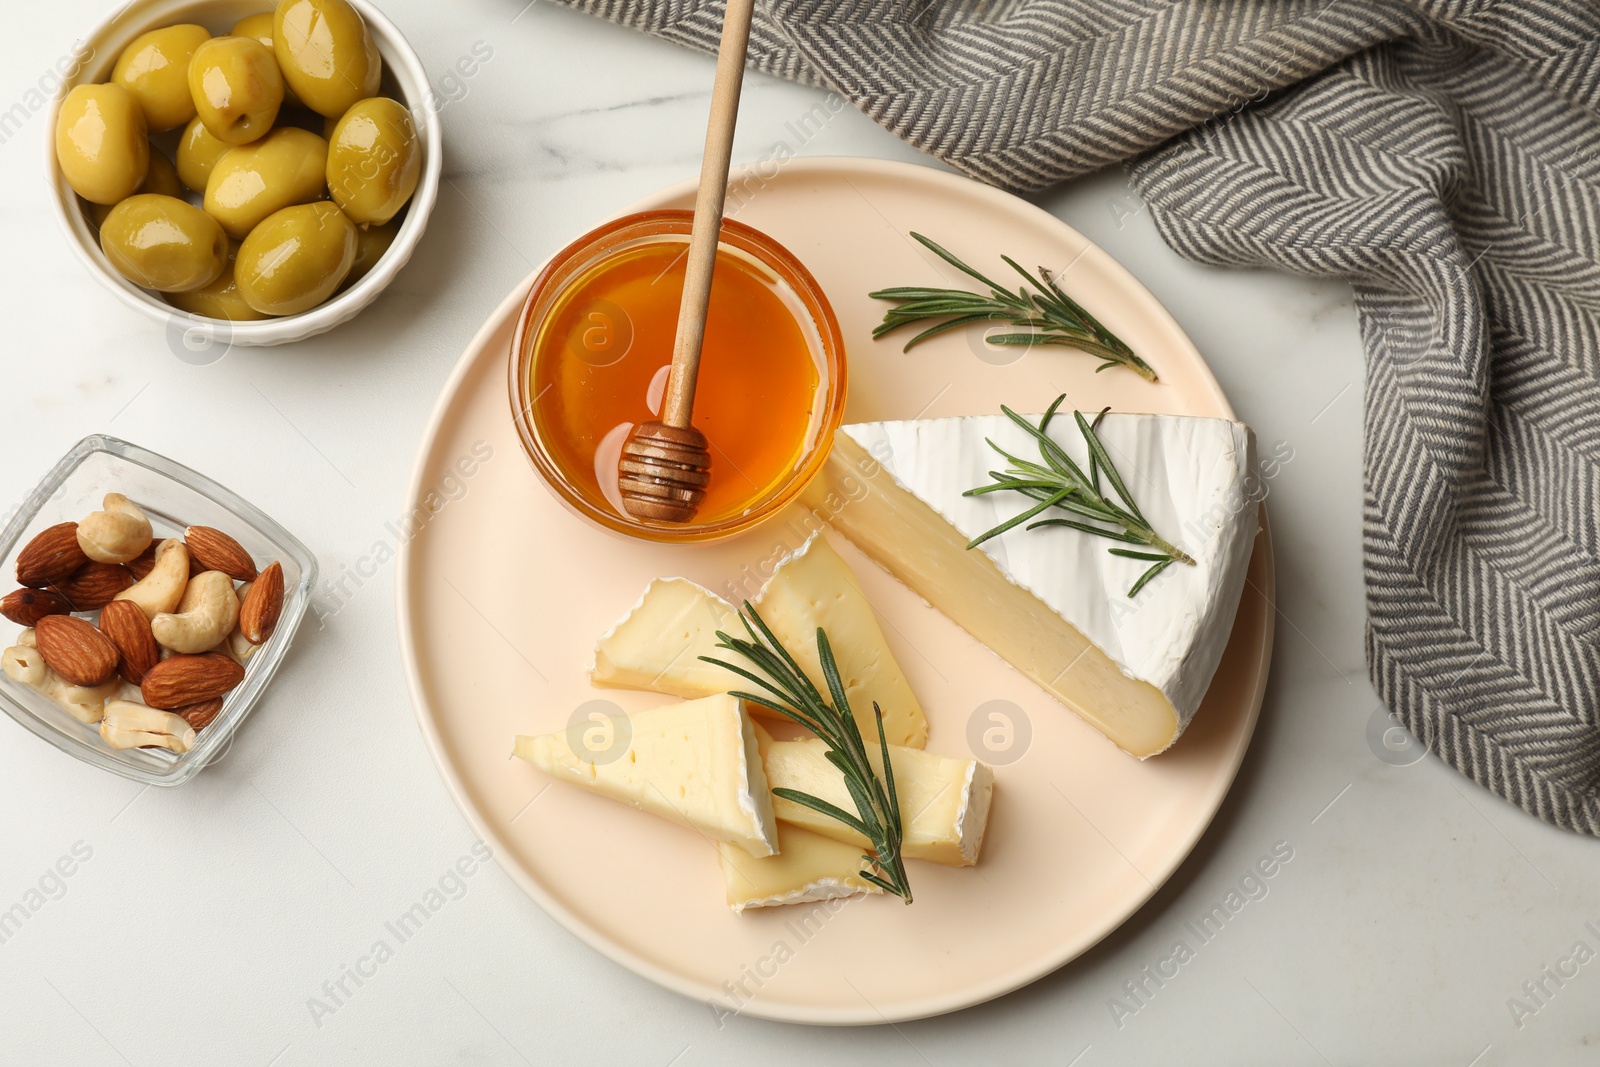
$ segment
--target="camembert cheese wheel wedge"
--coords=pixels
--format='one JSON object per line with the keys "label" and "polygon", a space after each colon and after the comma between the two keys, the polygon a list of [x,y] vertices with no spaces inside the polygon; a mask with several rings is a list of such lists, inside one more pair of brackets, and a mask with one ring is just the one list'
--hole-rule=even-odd
{"label": "camembert cheese wheel wedge", "polygon": [[[865,893],[882,893],[882,889],[861,876],[863,849],[794,825],[778,823],[779,854],[767,857],[755,857],[735,845],[719,844],[719,858],[725,881],[727,903],[738,914],[747,909],[813,902]],[[763,760],[767,755],[774,740],[757,722],[755,730]]]}
{"label": "camembert cheese wheel wedge", "polygon": [[726,658],[726,650],[717,649],[717,631],[740,635],[744,631],[732,606],[696,583],[679,576],[652,579],[638,602],[598,640],[590,670],[591,681],[597,686],[651,691],[691,699],[748,687],[749,681],[699,657],[709,655]]}
{"label": "camembert cheese wheel wedge", "polygon": [[[1257,531],[1257,496],[1248,485],[1254,469],[1253,435],[1246,425],[1225,419],[1114,413],[1103,418],[1098,434],[1143,514],[1158,532],[1195,558],[1196,566],[1173,564],[1130,600],[1126,593],[1150,563],[1110,555],[1117,543],[1065,527],[1015,528],[968,551],[970,541],[1033,503],[1010,491],[965,497],[965,490],[991,483],[988,472],[1006,465],[985,439],[1014,455],[1032,459],[1038,448],[1026,432],[1002,415],[849,425],[837,435],[825,472],[806,489],[806,502],[882,566],[1128,752],[1143,759],[1174,743],[1202,702],[1231,633]],[[1060,416],[1048,434],[1087,470],[1086,448],[1073,419]],[[844,508],[826,508],[826,500],[849,498]]]}
{"label": "camembert cheese wheel wedge", "polygon": [[758,859],[735,845],[719,844],[719,856],[725,880],[728,905],[737,913],[748,909],[812,902],[867,893],[882,893],[881,888],[861,877],[863,849],[794,825],[778,824],[779,854]]}
{"label": "camembert cheese wheel wedge", "polygon": [[[969,866],[977,863],[992,801],[993,769],[977,761],[943,757],[921,750],[890,745],[890,755],[902,821],[904,856],[952,866]],[[825,742],[815,739],[773,742],[766,748],[765,763],[769,786],[805,792],[853,814],[857,809],[839,769],[827,760]],[[771,804],[779,820],[864,849],[867,841],[843,823],[790,800],[775,796]],[[869,756],[876,767],[881,758],[876,747],[869,744]]]}
{"label": "camembert cheese wheel wedge", "polygon": [[738,699],[721,694],[632,714],[625,719],[627,735],[590,748],[586,732],[591,725],[580,722],[554,734],[516,737],[515,755],[553,777],[643,810],[759,857],[774,855],[778,845],[772,802],[754,726]]}
{"label": "camembert cheese wheel wedge", "polygon": [[[927,725],[923,710],[889,648],[872,609],[848,565],[820,534],[814,534],[802,547],[782,560],[754,603],[759,614],[821,692],[827,693],[815,642],[819,626],[827,632],[851,706],[864,737],[877,739],[872,709],[875,700],[883,711],[885,735],[891,744],[920,748],[926,744]],[[706,654],[737,663],[735,654],[717,647],[717,630],[744,637],[745,631],[734,608],[718,596],[683,578],[654,579],[634,608],[598,640],[591,678],[595,685],[649,690],[684,697],[696,697],[733,690],[756,691],[749,680],[700,659]]]}

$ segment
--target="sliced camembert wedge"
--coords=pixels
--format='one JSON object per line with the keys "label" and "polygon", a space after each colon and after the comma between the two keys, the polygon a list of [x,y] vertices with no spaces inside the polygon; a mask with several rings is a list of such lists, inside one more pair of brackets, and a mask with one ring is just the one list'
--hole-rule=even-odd
{"label": "sliced camembert wedge", "polygon": [[778,846],[773,809],[755,728],[738,699],[721,694],[632,714],[626,718],[628,736],[593,751],[585,744],[593,724],[580,722],[550,735],[516,737],[515,755],[557,779],[583,787],[697,831],[711,839],[737,846],[755,857],[773,856]]}
{"label": "sliced camembert wedge", "polygon": [[747,909],[813,902],[865,893],[881,893],[882,889],[861,876],[863,849],[794,825],[779,823],[778,830],[779,854],[756,858],[740,847],[723,843],[718,846],[729,906],[737,913]]}
{"label": "sliced camembert wedge", "polygon": [[699,657],[709,655],[726,658],[726,650],[717,649],[717,631],[743,636],[744,630],[731,605],[694,582],[680,576],[653,579],[632,609],[599,638],[590,670],[591,680],[597,686],[646,690],[690,699],[747,687],[749,681]]}
{"label": "sliced camembert wedge", "polygon": [[[1195,559],[1195,565],[1172,564],[1131,599],[1126,594],[1150,563],[1109,554],[1115,542],[1065,527],[1015,528],[968,551],[966,543],[1033,504],[1015,491],[965,497],[965,490],[991,483],[989,472],[1008,465],[985,440],[1020,458],[1035,459],[1039,449],[1025,431],[1003,415],[849,425],[838,434],[824,474],[808,487],[806,500],[869,556],[1127,751],[1143,759],[1173,744],[1201,703],[1229,638],[1257,531],[1257,501],[1246,485],[1254,467],[1253,435],[1243,423],[1214,418],[1112,413],[1104,417],[1097,433],[1137,504],[1155,530]],[[1086,446],[1072,417],[1054,419],[1048,434],[1087,471]],[[822,501],[849,488],[849,506],[825,510]]]}
{"label": "sliced camembert wedge", "polygon": [[[817,654],[816,631],[820,626],[827,632],[851,706],[865,738],[876,740],[873,701],[882,708],[886,738],[892,744],[921,748],[927,743],[927,725],[923,710],[888,647],[872,609],[848,565],[819,533],[782,560],[754,603],[759,614],[821,692],[828,693]],[[650,690],[689,698],[734,690],[756,691],[752,682],[699,658],[708,655],[748,667],[733,652],[717,648],[717,630],[743,637],[746,632],[733,606],[698,585],[681,578],[654,579],[634,608],[598,640],[591,677],[595,685]]]}
{"label": "sliced camembert wedge", "polygon": [[[865,893],[882,893],[882,889],[861,876],[863,849],[794,825],[778,823],[779,854],[767,857],[755,857],[735,845],[719,844],[719,857],[725,881],[727,903],[737,914],[747,909],[805,903]],[[757,722],[754,726],[763,760],[767,755],[774,740]]]}
{"label": "sliced camembert wedge", "polygon": [[[977,761],[943,757],[920,750],[891,745],[890,756],[902,822],[904,856],[954,866],[968,866],[977,863],[990,809],[993,789],[993,769]],[[770,787],[796,790],[819,798],[853,814],[858,810],[839,769],[828,761],[826,743],[817,739],[772,742],[766,749],[765,764]],[[779,820],[863,848],[867,841],[843,823],[790,800],[774,796],[773,809]],[[874,766],[880,764],[876,746],[867,746]]]}

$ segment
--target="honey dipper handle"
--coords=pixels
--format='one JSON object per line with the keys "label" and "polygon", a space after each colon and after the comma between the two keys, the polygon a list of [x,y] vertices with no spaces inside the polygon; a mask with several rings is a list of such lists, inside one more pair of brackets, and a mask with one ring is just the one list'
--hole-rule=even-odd
{"label": "honey dipper handle", "polygon": [[721,37],[707,131],[671,367],[662,410],[662,421],[671,427],[690,427],[703,337],[723,213],[727,181],[754,0],[727,0]]}

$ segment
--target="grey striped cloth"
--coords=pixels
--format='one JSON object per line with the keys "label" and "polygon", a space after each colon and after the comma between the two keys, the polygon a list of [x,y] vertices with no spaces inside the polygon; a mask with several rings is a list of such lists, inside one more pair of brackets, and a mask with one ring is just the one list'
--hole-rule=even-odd
{"label": "grey striped cloth", "polygon": [[[1184,256],[1216,265],[1263,265],[1352,281],[1366,350],[1365,547],[1369,670],[1381,696],[1411,732],[1462,773],[1553,825],[1600,835],[1600,519],[1600,0],[762,0],[751,43],[756,68],[834,90],[909,143],[984,181],[1019,190],[1036,189],[1113,162],[1126,160],[1164,238]],[[722,17],[719,0],[561,0],[611,20],[704,50],[714,50]]]}

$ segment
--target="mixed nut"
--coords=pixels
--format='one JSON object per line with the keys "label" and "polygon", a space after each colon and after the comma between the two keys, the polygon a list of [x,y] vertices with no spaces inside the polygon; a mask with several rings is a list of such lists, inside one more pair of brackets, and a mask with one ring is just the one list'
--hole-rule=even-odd
{"label": "mixed nut", "polygon": [[181,537],[157,541],[149,517],[122,493],[108,493],[100,509],[76,523],[61,523],[41,531],[17,555],[18,588],[0,599],[0,616],[26,628],[0,658],[5,675],[46,695],[81,723],[98,724],[102,739],[113,748],[158,747],[185,753],[222,709],[225,695],[244,679],[246,660],[272,636],[285,602],[283,568],[277,561],[259,572],[251,556],[235,538],[213,527],[189,526]]}

